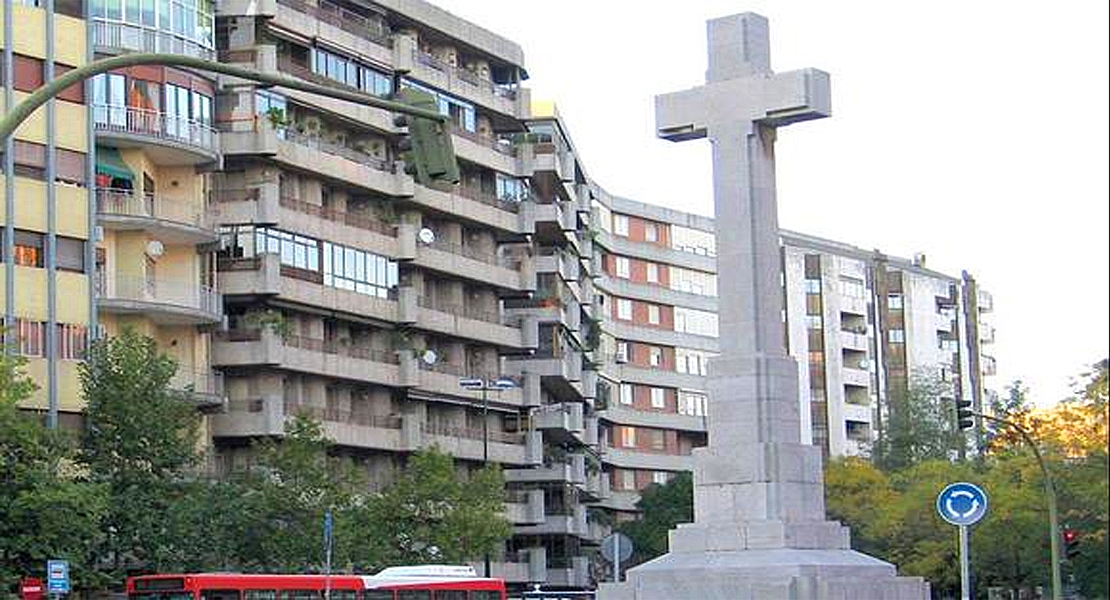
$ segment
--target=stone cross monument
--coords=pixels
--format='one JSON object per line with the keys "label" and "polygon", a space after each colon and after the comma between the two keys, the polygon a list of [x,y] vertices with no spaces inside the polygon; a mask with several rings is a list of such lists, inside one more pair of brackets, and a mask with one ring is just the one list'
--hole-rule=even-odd
{"label": "stone cross monument", "polygon": [[748,13],[710,20],[708,24],[709,65],[704,86],[655,97],[658,136],[675,142],[706,137],[711,141],[717,233],[720,355],[710,363],[708,446],[695,451],[694,523],[681,525],[670,533],[670,553],[630,570],[626,583],[601,585],[601,600],[645,600],[782,599],[925,600],[929,586],[920,578],[899,578],[893,565],[850,550],[848,528],[826,520],[820,450],[801,443],[797,365],[784,348],[783,308],[773,149],[777,127],[830,116],[829,75],[814,68],[775,74],[771,71],[767,19]]}

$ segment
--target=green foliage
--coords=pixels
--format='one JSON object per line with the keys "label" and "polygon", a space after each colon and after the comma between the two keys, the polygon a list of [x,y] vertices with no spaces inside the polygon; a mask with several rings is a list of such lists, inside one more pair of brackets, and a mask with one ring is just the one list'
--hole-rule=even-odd
{"label": "green foliage", "polygon": [[19,409],[37,388],[23,371],[25,359],[0,352],[0,596],[12,590],[20,577],[33,574],[42,575],[48,558],[62,558],[71,561],[73,579],[80,584],[90,581],[89,565],[93,547],[101,537],[99,523],[108,505],[103,487],[76,481],[71,473],[72,444],[63,433],[45,428],[40,415]]}
{"label": "green foliage", "polygon": [[107,561],[101,573],[117,585],[128,568],[170,569],[177,566],[181,555],[188,551],[180,546],[184,530],[168,518],[177,502],[183,500],[184,481],[198,461],[197,451],[199,419],[194,407],[168,385],[177,368],[172,359],[159,352],[155,341],[128,329],[119,336],[95,341],[79,371],[86,402],[86,430],[80,455],[89,483],[105,486],[110,505],[102,525],[107,534],[99,549],[99,556]]}
{"label": "green foliage", "polygon": [[488,467],[474,472],[463,482],[456,476],[453,458],[435,448],[428,448],[413,454],[399,480],[373,499],[366,514],[381,531],[379,551],[383,561],[389,564],[456,563],[476,559],[496,549],[511,533],[511,525],[503,516],[504,480],[499,468]]}
{"label": "green foliage", "polygon": [[889,416],[871,450],[871,456],[875,464],[886,470],[899,470],[924,461],[947,459],[953,449],[957,447],[960,437],[954,426],[954,406],[946,397],[951,395],[951,386],[934,373],[914,373],[905,391],[891,394]]}
{"label": "green foliage", "polygon": [[619,531],[626,534],[633,541],[634,553],[631,562],[635,564],[646,561],[666,553],[668,549],[668,533],[680,523],[688,523],[693,521],[693,481],[690,473],[683,472],[678,474],[665,484],[652,484],[643,490],[637,508],[642,511],[642,519],[635,521],[627,522],[618,527]]}

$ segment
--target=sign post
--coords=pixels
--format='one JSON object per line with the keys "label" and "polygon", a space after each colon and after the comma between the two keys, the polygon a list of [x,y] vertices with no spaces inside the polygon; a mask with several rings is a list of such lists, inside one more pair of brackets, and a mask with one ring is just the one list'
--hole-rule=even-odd
{"label": "sign post", "polygon": [[981,519],[987,511],[988,501],[986,493],[976,485],[964,482],[958,482],[946,486],[937,497],[936,503],[937,511],[943,519],[959,528],[959,540],[961,587],[961,600],[970,600],[971,596],[970,586],[969,545],[968,527]]}
{"label": "sign post", "polygon": [[620,569],[621,563],[630,559],[633,551],[633,544],[630,538],[624,534],[616,532],[603,539],[601,543],[601,553],[604,558],[614,564],[614,582],[620,582]]}
{"label": "sign post", "polygon": [[53,597],[64,594],[70,593],[70,586],[68,562],[63,560],[49,560],[47,563],[47,591]]}

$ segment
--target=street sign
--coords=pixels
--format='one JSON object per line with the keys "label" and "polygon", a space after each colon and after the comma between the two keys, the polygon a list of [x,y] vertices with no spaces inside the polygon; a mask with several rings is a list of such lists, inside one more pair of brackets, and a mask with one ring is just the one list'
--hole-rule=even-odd
{"label": "street sign", "polygon": [[20,589],[20,596],[21,600],[42,600],[44,593],[44,585],[41,579],[34,577],[26,577],[21,580]]}
{"label": "street sign", "polygon": [[633,550],[633,545],[631,539],[627,536],[618,532],[610,535],[604,538],[601,543],[601,554],[608,562],[625,562],[631,557]]}
{"label": "street sign", "polygon": [[70,592],[70,585],[68,565],[67,561],[61,560],[49,560],[47,564],[47,591],[51,594],[66,594]]}
{"label": "street sign", "polygon": [[986,493],[976,485],[965,482],[958,482],[948,485],[938,496],[936,502],[937,511],[944,520],[956,526],[969,526],[979,521],[987,511],[988,501]]}

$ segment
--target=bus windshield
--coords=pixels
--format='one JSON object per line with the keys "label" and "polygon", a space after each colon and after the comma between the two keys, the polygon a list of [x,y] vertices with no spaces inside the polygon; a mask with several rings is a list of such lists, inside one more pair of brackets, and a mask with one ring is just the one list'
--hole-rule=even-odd
{"label": "bus windshield", "polygon": [[190,592],[184,591],[167,591],[165,592],[137,592],[133,593],[128,596],[129,600],[193,600],[193,596]]}

